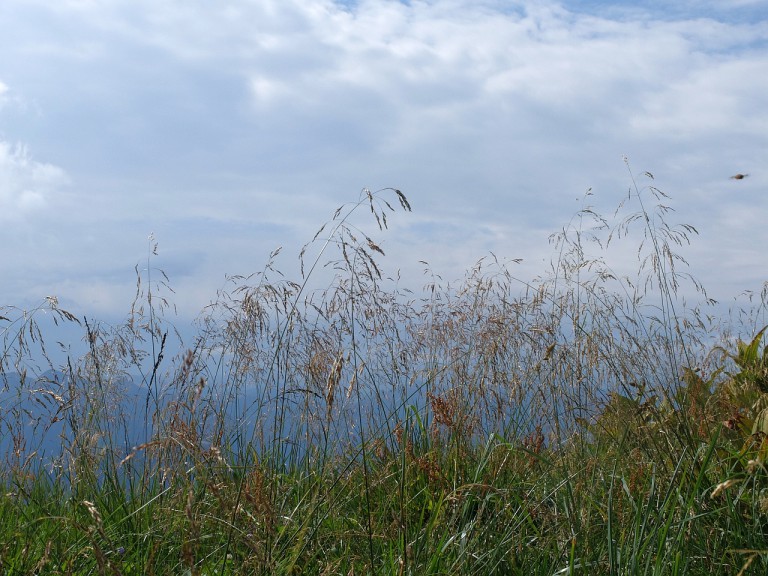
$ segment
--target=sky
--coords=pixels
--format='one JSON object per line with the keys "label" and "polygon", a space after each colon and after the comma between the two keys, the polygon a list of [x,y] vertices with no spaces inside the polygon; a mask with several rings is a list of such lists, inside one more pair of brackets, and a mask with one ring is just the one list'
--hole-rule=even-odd
{"label": "sky", "polygon": [[[226,286],[225,276],[261,271],[273,249],[283,247],[277,267],[294,277],[299,250],[342,203],[357,201],[362,189],[400,188],[414,212],[392,214],[383,233],[363,210],[357,223],[384,249],[383,270],[415,288],[425,283],[422,260],[446,280],[460,279],[477,259],[492,253],[503,259],[521,259],[521,276],[544,273],[553,251],[547,237],[563,228],[586,201],[608,215],[632,186],[628,165],[642,189],[648,170],[674,210],[672,221],[691,224],[701,233],[682,253],[713,299],[728,301],[745,290],[759,291],[768,274],[768,0],[711,0],[668,2],[508,0],[248,0],[213,2],[194,0],[4,0],[0,5],[0,305],[34,307],[49,295],[80,317],[119,318],[128,312],[135,289],[135,267],[146,268],[149,248],[158,244],[151,264],[167,273],[180,318],[193,318]],[[616,268],[636,269],[633,250],[613,254]]]}

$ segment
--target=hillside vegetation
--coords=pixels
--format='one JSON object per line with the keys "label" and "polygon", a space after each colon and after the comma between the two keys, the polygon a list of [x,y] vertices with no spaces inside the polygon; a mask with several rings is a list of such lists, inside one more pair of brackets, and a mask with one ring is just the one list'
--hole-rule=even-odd
{"label": "hillside vegetation", "polygon": [[[384,234],[389,220],[412,208],[400,190],[363,191],[358,202],[341,207],[301,252],[301,277],[287,280],[276,268],[276,252],[258,275],[234,278],[197,320],[195,339],[178,349],[171,316],[172,290],[150,256],[137,278],[136,300],[122,326],[73,317],[51,297],[34,310],[0,307],[0,368],[4,384],[1,423],[0,574],[345,574],[542,574],[764,574],[768,569],[768,348],[763,346],[765,293],[727,318],[690,274],[680,253],[697,231],[690,225],[672,225],[666,198],[646,172],[609,219],[586,205],[552,240],[552,265],[535,279],[516,277],[516,262],[487,256],[456,283],[446,283],[425,264],[426,287],[414,294],[388,276],[384,252],[368,229]],[[54,323],[79,323],[89,351],[58,366],[48,361]],[[605,255],[616,247],[637,260],[633,276],[613,271]],[[53,453],[43,439],[60,438],[61,450]]]}

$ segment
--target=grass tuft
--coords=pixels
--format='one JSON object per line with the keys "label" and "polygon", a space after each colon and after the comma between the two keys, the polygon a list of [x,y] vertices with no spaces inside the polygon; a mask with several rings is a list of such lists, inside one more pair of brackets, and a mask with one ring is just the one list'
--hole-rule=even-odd
{"label": "grass tuft", "polygon": [[[183,344],[170,319],[173,308],[168,278],[151,264],[158,248],[150,237],[146,268],[137,272],[136,296],[124,324],[113,326],[72,316],[51,296],[33,310],[0,307],[2,394],[0,528],[0,574],[645,574],[763,574],[768,568],[768,355],[761,324],[768,295],[730,317],[718,317],[716,304],[690,273],[680,252],[697,233],[693,225],[671,225],[670,200],[644,172],[642,187],[630,170],[630,191],[610,218],[598,214],[586,193],[582,209],[552,238],[553,256],[548,268],[531,280],[516,276],[516,262],[484,257],[457,282],[447,283],[425,263],[426,286],[416,294],[387,275],[382,244],[364,231],[360,213],[369,211],[380,233],[393,213],[412,209],[400,189],[363,190],[357,202],[340,207],[300,253],[301,277],[289,280],[277,270],[277,249],[259,274],[234,277],[197,319],[195,339]],[[58,366],[51,362],[45,340],[60,322],[81,325],[87,352]],[[611,254],[634,254],[635,272],[613,269]]]}

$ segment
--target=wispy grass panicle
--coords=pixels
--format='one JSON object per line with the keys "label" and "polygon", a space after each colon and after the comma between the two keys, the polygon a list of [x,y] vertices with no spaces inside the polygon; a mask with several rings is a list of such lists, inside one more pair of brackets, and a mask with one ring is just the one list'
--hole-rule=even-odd
{"label": "wispy grass panicle", "polygon": [[[87,351],[57,367],[46,355],[44,322],[80,322],[50,298],[29,313],[9,306],[0,309],[4,417],[0,421],[5,491],[0,497],[0,570],[11,575],[55,570],[61,573],[319,574],[640,574],[731,573],[767,569],[768,406],[762,325],[768,290],[737,311],[731,324],[688,270],[684,252],[697,229],[673,223],[672,201],[646,172],[642,187],[629,170],[630,189],[615,212],[601,214],[593,191],[586,192],[580,211],[552,238],[552,259],[537,277],[522,277],[519,257],[482,256],[460,279],[447,281],[424,261],[426,284],[420,291],[390,269],[387,229],[395,212],[411,212],[411,202],[399,189],[362,190],[356,202],[341,206],[300,251],[298,279],[280,272],[281,248],[274,250],[259,273],[231,277],[195,321],[196,336],[185,344],[175,330],[170,280],[154,265],[158,247],[151,236],[145,266],[136,268],[136,295],[124,324],[115,326],[87,318],[82,324]],[[61,440],[61,454],[44,454],[51,433]]]}

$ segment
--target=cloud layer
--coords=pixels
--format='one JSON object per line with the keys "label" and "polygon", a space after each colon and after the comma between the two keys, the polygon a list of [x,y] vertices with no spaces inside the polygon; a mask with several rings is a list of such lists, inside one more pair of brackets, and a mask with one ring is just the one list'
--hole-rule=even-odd
{"label": "cloud layer", "polygon": [[[626,153],[637,174],[650,169],[660,187],[670,194],[680,219],[695,224],[703,236],[689,252],[689,260],[724,297],[760,282],[767,260],[760,251],[742,252],[768,240],[754,214],[766,213],[764,162],[768,148],[768,21],[765,1],[680,3],[672,14],[663,3],[581,3],[446,0],[438,2],[274,0],[211,6],[186,2],[6,1],[0,21],[0,49],[8,56],[0,66],[0,220],[6,222],[2,239],[16,256],[7,272],[16,278],[0,296],[13,303],[39,292],[67,292],[71,303],[115,313],[131,291],[130,272],[144,254],[148,233],[154,232],[182,304],[191,311],[205,304],[228,273],[248,273],[260,268],[269,252],[281,243],[297,249],[341,202],[355,199],[361,187],[400,187],[412,200],[414,215],[392,221],[397,231],[385,237],[389,266],[417,273],[423,259],[453,278],[488,251],[529,260],[532,274],[548,252],[547,236],[568,221],[588,187],[598,208],[610,211],[624,196],[632,181],[621,158]],[[727,179],[734,172],[751,172],[750,178],[737,182]],[[26,241],[37,226],[37,242]]]}
{"label": "cloud layer", "polygon": [[57,166],[36,161],[31,158],[26,148],[20,145],[13,146],[0,140],[0,222],[5,223],[23,221],[26,226],[30,224],[26,219],[37,211],[45,209],[49,202],[49,196],[69,182],[65,172]]}

